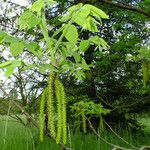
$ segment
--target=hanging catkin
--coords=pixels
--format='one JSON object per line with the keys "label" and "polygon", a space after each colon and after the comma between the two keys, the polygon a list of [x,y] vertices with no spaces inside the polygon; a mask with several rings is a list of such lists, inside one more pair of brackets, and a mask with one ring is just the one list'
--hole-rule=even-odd
{"label": "hanging catkin", "polygon": [[60,81],[58,77],[55,80],[55,93],[57,101],[57,112],[58,118],[57,129],[57,133],[56,142],[59,143],[62,136],[63,143],[66,144],[67,136],[66,121],[66,101],[64,87],[62,83]]}
{"label": "hanging catkin", "polygon": [[44,127],[44,119],[45,121],[44,112],[45,99],[45,95],[46,91],[44,90],[41,97],[40,104],[40,113],[39,117],[40,127],[40,141],[43,141],[43,137]]}
{"label": "hanging catkin", "polygon": [[62,124],[62,102],[61,91],[60,82],[58,78],[58,76],[55,80],[55,93],[57,101],[57,114],[58,118],[57,125],[57,130],[56,143],[60,143],[62,132],[63,125]]}
{"label": "hanging catkin", "polygon": [[63,137],[62,135],[63,143],[66,144],[67,138],[67,133],[66,118],[66,100],[64,87],[62,83],[60,81],[60,90],[62,101],[62,110],[61,108],[62,112],[62,129]]}
{"label": "hanging catkin", "polygon": [[86,133],[86,120],[84,110],[82,113],[81,111],[81,116],[83,129],[83,132]]}
{"label": "hanging catkin", "polygon": [[48,94],[47,105],[48,119],[48,128],[50,131],[51,136],[54,138],[56,137],[55,126],[54,111],[54,85],[55,75],[56,74],[52,73],[49,75],[48,86]]}
{"label": "hanging catkin", "polygon": [[144,86],[146,86],[150,81],[150,76],[149,69],[150,71],[149,67],[149,63],[145,61],[143,61],[142,64],[142,68],[143,78]]}
{"label": "hanging catkin", "polygon": [[[66,144],[67,138],[67,133],[66,116],[66,103],[65,92],[63,84],[60,81],[58,76],[56,77],[54,73],[52,73],[49,75],[48,86],[44,91],[41,98],[40,107],[40,140],[43,141],[44,119],[44,108],[45,102],[47,105],[48,125],[48,128],[50,132],[50,134],[55,140],[56,138],[56,143],[60,143],[62,138],[62,142],[65,144]],[[55,113],[56,111],[57,113],[58,118],[57,123],[57,133],[56,135],[55,126]],[[54,102],[55,102],[54,99],[56,99],[56,102],[57,110],[55,111]]]}

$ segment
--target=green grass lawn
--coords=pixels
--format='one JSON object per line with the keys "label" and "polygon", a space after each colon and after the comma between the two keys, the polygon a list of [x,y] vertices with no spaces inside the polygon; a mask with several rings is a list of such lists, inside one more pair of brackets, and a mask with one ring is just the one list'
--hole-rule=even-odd
{"label": "green grass lawn", "polygon": [[[39,139],[38,130],[32,127],[29,127],[25,126],[18,122],[13,119],[8,118],[8,122],[6,121],[8,117],[0,117],[0,150],[60,150],[59,146],[57,145],[52,141],[50,139],[45,137],[44,142],[40,142]],[[72,147],[75,150],[111,150],[111,147],[104,143],[94,135],[90,134],[75,133],[69,135],[68,146]],[[150,133],[146,132],[148,134],[144,135],[139,135],[133,136],[128,132],[120,129],[116,131],[126,140],[135,146],[140,147],[140,145],[150,145],[149,141],[149,137]],[[131,148],[119,139],[113,134],[107,131],[104,131],[103,135],[102,135],[105,139],[114,144],[129,148]],[[147,126],[146,130],[147,132],[150,128],[150,119],[144,122],[145,125],[147,122]]]}

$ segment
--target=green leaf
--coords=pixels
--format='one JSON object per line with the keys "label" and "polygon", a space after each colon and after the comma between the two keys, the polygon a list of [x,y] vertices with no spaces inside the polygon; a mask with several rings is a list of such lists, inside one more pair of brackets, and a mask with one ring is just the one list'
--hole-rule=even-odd
{"label": "green leaf", "polygon": [[76,79],[81,80],[83,80],[85,77],[85,73],[81,70],[77,70],[75,74],[74,74]]}
{"label": "green leaf", "polygon": [[66,22],[71,19],[72,15],[70,14],[66,14],[68,15],[64,15],[61,19],[58,19],[62,22]]}
{"label": "green leaf", "polygon": [[91,42],[92,42],[97,45],[100,46],[101,49],[108,49],[109,46],[108,45],[105,41],[105,40],[97,36],[93,36],[95,37],[90,38]]}
{"label": "green leaf", "polygon": [[7,68],[6,73],[5,71],[5,76],[8,77],[13,74],[15,68],[23,65],[24,62],[21,60],[14,60],[12,61],[8,61],[2,64],[0,64],[0,66],[4,68],[4,67]]}
{"label": "green leaf", "polygon": [[31,8],[32,12],[37,12],[37,15],[40,16],[41,16],[41,9],[45,8],[44,7],[44,0],[39,0],[35,2],[34,2]]}
{"label": "green leaf", "polygon": [[58,71],[55,67],[50,64],[41,64],[38,66],[40,73],[45,74],[47,70],[48,71],[51,71],[58,72]]}
{"label": "green leaf", "polygon": [[54,0],[45,0],[46,4],[50,6],[51,5],[55,4],[57,2]]}
{"label": "green leaf", "polygon": [[10,45],[10,49],[11,53],[14,57],[17,56],[23,52],[24,47],[24,43],[22,42],[14,42],[16,43],[11,43]]}
{"label": "green leaf", "polygon": [[38,65],[35,64],[31,64],[33,65],[29,65],[23,66],[25,67],[20,70],[24,71],[29,70],[36,67]]}
{"label": "green leaf", "polygon": [[5,36],[3,41],[7,43],[16,42],[22,41],[22,40],[16,37],[14,37],[10,35],[7,35]]}
{"label": "green leaf", "polygon": [[95,21],[97,24],[98,22],[96,22],[96,20],[93,18],[89,16],[86,20],[86,21],[83,27],[84,28],[92,32],[98,32],[97,26],[95,25]]}
{"label": "green leaf", "polygon": [[90,67],[93,65],[87,65],[86,61],[82,58],[82,64],[81,62],[80,67],[86,70],[90,70],[89,66]]}
{"label": "green leaf", "polygon": [[13,74],[14,70],[14,67],[13,66],[9,66],[8,68],[7,66],[7,72],[6,70],[5,75],[8,79],[9,76]]}
{"label": "green leaf", "polygon": [[81,52],[86,52],[90,45],[90,41],[88,40],[84,40],[80,42],[79,48]]}
{"label": "green leaf", "polygon": [[80,4],[74,5],[67,10],[70,12],[75,12],[81,8],[82,8],[83,4],[82,3],[78,3]]}
{"label": "green leaf", "polygon": [[15,68],[21,66],[22,66],[22,60],[14,60],[11,66],[13,66]]}
{"label": "green leaf", "polygon": [[36,56],[41,59],[42,55],[42,52],[40,46],[39,47],[38,43],[34,42],[31,42],[27,44],[26,43],[26,47],[29,51],[30,52],[34,54]]}
{"label": "green leaf", "polygon": [[79,25],[83,27],[85,23],[86,19],[90,13],[90,10],[85,8],[80,8],[82,9],[77,12],[73,14],[75,15],[72,16],[73,21],[77,23]]}
{"label": "green leaf", "polygon": [[7,33],[4,32],[0,30],[0,43],[2,43],[4,38],[7,36]]}
{"label": "green leaf", "polygon": [[68,41],[74,44],[76,44],[78,39],[78,33],[77,28],[73,25],[68,26],[70,25],[66,25],[65,29],[63,31],[64,36],[65,36]]}
{"label": "green leaf", "polygon": [[91,11],[90,15],[91,13],[91,15],[99,18],[103,18],[108,19],[108,15],[106,15],[106,13],[100,9],[96,7],[89,4],[85,4],[83,7],[85,7]]}
{"label": "green leaf", "polygon": [[29,29],[34,27],[40,23],[41,19],[34,15],[31,11],[27,10],[27,12],[26,10],[20,18],[19,17],[18,24],[19,24],[21,29]]}
{"label": "green leaf", "polygon": [[12,63],[12,61],[7,61],[5,62],[0,64],[0,68],[5,68],[11,65]]}
{"label": "green leaf", "polygon": [[66,63],[67,64],[63,64],[61,67],[64,71],[65,69],[65,71],[70,69],[70,65]]}
{"label": "green leaf", "polygon": [[55,31],[50,40],[52,40],[52,38],[59,34],[61,32],[63,32],[61,31],[65,28],[63,27],[61,27]]}
{"label": "green leaf", "polygon": [[99,22],[98,22],[93,18],[90,16],[89,16],[85,18],[81,17],[82,16],[77,16],[74,21],[79,25],[85,29],[90,31],[93,32],[98,32],[98,30],[96,24],[99,24]]}
{"label": "green leaf", "polygon": [[72,54],[76,62],[76,63],[81,61],[81,58],[80,54],[76,53],[74,53]]}

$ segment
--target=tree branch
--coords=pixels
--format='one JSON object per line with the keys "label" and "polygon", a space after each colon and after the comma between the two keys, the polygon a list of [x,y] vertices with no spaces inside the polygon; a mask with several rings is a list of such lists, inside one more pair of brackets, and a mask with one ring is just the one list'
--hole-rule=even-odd
{"label": "tree branch", "polygon": [[103,120],[104,122],[112,132],[114,135],[115,135],[125,143],[130,146],[134,149],[137,149],[137,147],[135,147],[135,146],[131,144],[119,135],[115,132],[105,120]]}
{"label": "tree branch", "polygon": [[115,148],[118,148],[115,150],[119,149],[120,150],[130,150],[132,149],[127,149],[123,147],[121,147],[117,145],[113,144],[109,142],[105,139],[100,136],[101,135],[97,133],[97,132],[90,121],[90,119],[85,116],[86,119],[88,123],[90,128],[97,137],[99,138],[105,143]]}
{"label": "tree branch", "polygon": [[146,12],[146,11],[140,8],[138,8],[134,6],[127,4],[123,4],[118,2],[114,2],[109,0],[100,0],[99,2],[105,3],[110,5],[115,6],[120,8],[129,10],[137,12],[142,14],[149,18],[150,18],[150,12]]}

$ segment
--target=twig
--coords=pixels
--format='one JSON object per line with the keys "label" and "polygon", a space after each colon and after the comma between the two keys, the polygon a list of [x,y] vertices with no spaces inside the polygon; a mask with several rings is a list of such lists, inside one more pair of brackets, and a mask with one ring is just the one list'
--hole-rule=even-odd
{"label": "twig", "polygon": [[104,122],[115,135],[125,143],[129,145],[134,149],[136,149],[138,148],[134,146],[128,142],[115,132],[109,125],[105,120],[103,120]]}
{"label": "twig", "polygon": [[121,147],[117,145],[113,144],[109,142],[103,138],[97,133],[95,129],[92,125],[89,119],[85,116],[85,117],[89,124],[89,126],[95,135],[102,140],[102,141],[111,146],[119,149],[120,148],[122,150],[130,150],[132,149],[127,149],[123,147]]}
{"label": "twig", "polygon": [[113,6],[117,6],[116,7],[128,10],[137,12],[142,14],[148,17],[149,19],[150,17],[150,13],[146,11],[143,9],[127,4],[125,4],[118,2],[114,2],[110,0],[101,0],[103,1],[98,1],[100,2],[108,4]]}
{"label": "twig", "polygon": [[26,125],[18,115],[14,114],[16,116],[12,116],[10,113],[10,117],[18,121],[25,126],[26,126]]}

